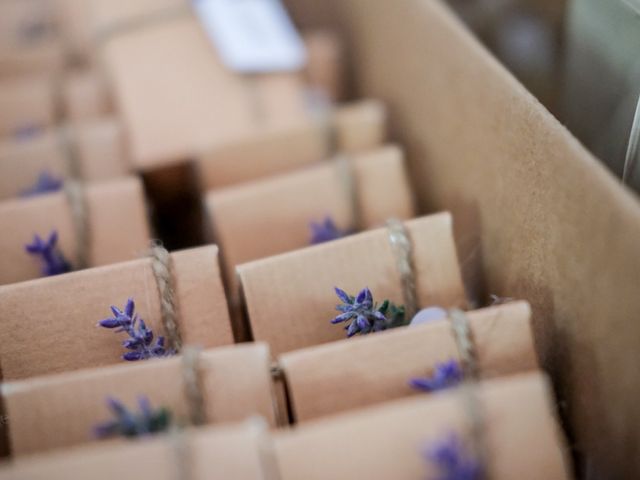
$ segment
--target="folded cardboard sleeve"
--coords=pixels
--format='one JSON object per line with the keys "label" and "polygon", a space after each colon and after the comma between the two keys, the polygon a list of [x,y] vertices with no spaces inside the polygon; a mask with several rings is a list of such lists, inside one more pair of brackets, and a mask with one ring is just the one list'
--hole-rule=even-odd
{"label": "folded cardboard sleeve", "polygon": [[[166,407],[171,411],[173,422],[189,424],[189,405],[185,393],[182,359],[179,355],[175,357],[79,371],[4,383],[2,389],[6,416],[10,419],[9,434],[12,455],[17,456],[61,448],[98,440],[91,432],[96,425],[112,418],[112,412],[107,408],[106,401],[108,397],[116,398],[135,411],[139,395],[146,396],[154,408]],[[262,416],[270,426],[275,426],[276,417],[272,392],[269,348],[264,344],[257,343],[224,347],[200,352],[197,358],[197,370],[203,402],[204,417],[207,423],[219,423],[240,421],[254,415]]]}
{"label": "folded cardboard sleeve", "polygon": [[60,249],[72,264],[76,261],[78,246],[76,235],[78,224],[85,223],[88,234],[88,266],[99,266],[135,258],[148,247],[150,235],[141,181],[131,177],[87,185],[82,188],[82,200],[86,212],[83,220],[74,216],[70,198],[62,191],[34,197],[0,201],[0,222],[5,232],[0,238],[0,264],[4,266],[0,271],[0,284],[13,283],[41,277],[40,260],[25,252],[25,245],[31,242],[35,233],[45,238],[54,230],[58,232]]}
{"label": "folded cardboard sleeve", "polygon": [[[444,320],[429,324],[391,330],[371,335],[334,342],[280,355],[279,363],[284,375],[292,414],[297,423],[327,415],[409,396],[416,394],[409,384],[410,379],[431,376],[437,364],[460,358],[450,322]],[[530,325],[530,306],[525,302],[514,302],[468,313],[472,339],[477,353],[479,375],[484,379],[537,369],[538,365]],[[426,395],[419,391],[417,395]]]}
{"label": "folded cardboard sleeve", "polygon": [[[243,263],[309,246],[311,238],[310,222],[314,221],[320,223],[329,215],[339,228],[346,231],[355,227],[354,208],[358,211],[359,228],[366,229],[383,225],[388,218],[409,219],[415,214],[409,185],[405,170],[401,151],[395,147],[387,147],[369,153],[352,156],[344,160],[348,165],[330,161],[301,171],[225,189],[210,191],[205,200],[214,236],[224,253],[223,258],[224,268],[230,287],[231,300],[236,302],[238,285],[235,275],[235,267]],[[353,184],[352,193],[346,184]],[[353,192],[357,197],[354,206]]]}
{"label": "folded cardboard sleeve", "polygon": [[[129,297],[136,301],[136,311],[156,335],[165,335],[161,319],[161,302],[150,258],[146,258],[78,272],[0,287],[0,321],[4,326],[0,333],[0,361],[4,381],[54,373],[115,364],[120,362],[124,350],[120,342],[127,336],[97,326],[97,322],[112,315],[109,309],[112,304],[122,309]],[[234,343],[218,263],[218,248],[210,246],[171,253],[178,308],[178,325],[184,344],[199,345],[206,348]],[[126,236],[127,230],[121,232]]]}
{"label": "folded cardboard sleeve", "polygon": [[[336,314],[335,305],[339,303],[333,288],[338,287],[353,295],[368,285],[377,301],[388,299],[398,304],[403,302],[402,284],[388,230],[381,228],[300,250],[244,264],[237,267],[248,313],[249,324],[255,339],[268,342],[275,355],[309,346],[338,340],[346,336],[341,326],[329,324]],[[463,306],[466,302],[452,232],[452,220],[449,214],[443,213],[408,221],[405,225],[413,247],[413,262],[418,304],[422,306],[440,305],[444,307]]]}

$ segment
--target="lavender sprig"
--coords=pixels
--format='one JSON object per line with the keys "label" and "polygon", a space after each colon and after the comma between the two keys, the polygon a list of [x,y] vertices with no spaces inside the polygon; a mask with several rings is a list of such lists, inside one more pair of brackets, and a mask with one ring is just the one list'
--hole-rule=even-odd
{"label": "lavender sprig", "polygon": [[312,221],[310,224],[311,234],[311,238],[310,243],[313,245],[320,244],[342,238],[348,235],[350,232],[341,230],[337,227],[333,219],[328,215],[323,221],[319,222]]}
{"label": "lavender sprig", "polygon": [[346,323],[348,324],[344,327],[347,332],[347,336],[351,337],[357,334],[366,334],[404,325],[405,313],[404,306],[397,306],[388,300],[385,300],[379,305],[373,301],[372,294],[368,287],[361,290],[356,297],[351,296],[339,288],[335,287],[335,291],[342,304],[336,305],[336,310],[343,312],[332,320],[331,324]]}
{"label": "lavender sprig", "polygon": [[25,245],[26,252],[32,255],[40,257],[43,262],[42,273],[45,276],[51,276],[66,273],[71,271],[71,265],[66,259],[62,253],[57,247],[58,235],[57,231],[53,230],[45,242],[39,235],[35,234],[32,243]]}
{"label": "lavender sprig", "polygon": [[472,455],[468,452],[457,434],[450,434],[444,439],[429,447],[424,453],[425,460],[435,466],[439,474],[426,480],[481,480],[483,477],[483,470],[479,461]]}
{"label": "lavender sprig", "polygon": [[38,177],[34,185],[22,191],[20,195],[22,197],[31,197],[47,193],[55,192],[61,190],[63,184],[62,180],[50,175],[48,171],[42,171]]}
{"label": "lavender sprig", "polygon": [[93,430],[95,436],[102,439],[119,436],[130,437],[128,438],[150,435],[168,430],[171,422],[171,412],[166,408],[153,409],[148,398],[141,395],[138,399],[139,413],[132,412],[120,401],[112,397],[107,397],[107,405],[115,417],[111,420],[96,425]]}
{"label": "lavender sprig", "polygon": [[446,362],[437,364],[432,376],[421,378],[414,378],[409,381],[409,385],[414,389],[425,392],[431,392],[443,390],[456,386],[463,381],[463,372],[461,366],[457,361],[452,359]]}
{"label": "lavender sprig", "polygon": [[147,360],[145,359],[164,357],[174,355],[176,351],[165,348],[165,340],[163,336],[158,336],[154,343],[154,335],[152,331],[138,315],[134,313],[135,305],[134,300],[129,298],[123,311],[111,305],[112,317],[103,320],[98,323],[99,326],[110,329],[116,329],[115,332],[125,332],[131,337],[122,342],[123,346],[130,351],[123,354],[122,358],[128,361]]}

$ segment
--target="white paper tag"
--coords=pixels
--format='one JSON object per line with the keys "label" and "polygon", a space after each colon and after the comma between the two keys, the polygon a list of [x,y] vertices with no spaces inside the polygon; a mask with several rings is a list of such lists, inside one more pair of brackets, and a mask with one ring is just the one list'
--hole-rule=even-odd
{"label": "white paper tag", "polygon": [[303,68],[306,62],[306,50],[303,42],[280,0],[192,0],[196,12],[205,30],[219,52],[223,63],[232,70],[243,73],[264,73],[282,71],[295,71]]}

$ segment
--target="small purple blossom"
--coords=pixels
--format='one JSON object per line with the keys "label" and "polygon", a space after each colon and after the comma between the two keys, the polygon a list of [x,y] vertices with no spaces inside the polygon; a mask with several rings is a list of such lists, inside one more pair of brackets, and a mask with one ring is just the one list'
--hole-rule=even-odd
{"label": "small purple blossom", "polygon": [[13,134],[16,139],[20,141],[24,141],[29,140],[37,135],[41,133],[42,129],[40,126],[33,124],[26,124],[21,126],[20,126],[14,130]]}
{"label": "small purple blossom", "polygon": [[46,241],[42,239],[39,235],[35,234],[32,243],[25,245],[26,252],[32,255],[40,257],[43,261],[42,274],[45,276],[51,276],[71,272],[71,266],[57,246],[58,236],[57,231],[53,230]]}
{"label": "small purple blossom", "polygon": [[435,466],[438,472],[437,476],[431,477],[425,480],[480,480],[484,477],[482,466],[475,457],[468,452],[458,435],[452,433],[442,440],[431,446],[425,450],[424,456],[427,461]]}
{"label": "small purple blossom", "polygon": [[175,351],[165,348],[165,340],[163,336],[158,336],[154,343],[154,335],[152,331],[138,315],[134,313],[135,305],[133,299],[129,298],[123,311],[111,305],[112,317],[99,321],[98,325],[104,328],[113,329],[117,332],[126,332],[130,337],[121,343],[129,351],[123,354],[122,358],[128,361],[147,360],[145,359],[164,357],[174,355]]}
{"label": "small purple blossom", "polygon": [[319,222],[312,221],[310,224],[311,234],[311,238],[310,243],[313,245],[320,244],[342,238],[348,235],[350,232],[341,230],[337,227],[334,221],[331,217],[327,216],[323,221]]}
{"label": "small purple blossom", "polygon": [[344,291],[339,288],[335,287],[335,291],[342,304],[337,305],[336,310],[343,312],[331,320],[331,324],[346,323],[345,329],[349,338],[357,334],[366,334],[400,326],[404,324],[404,306],[397,306],[388,300],[383,301],[379,306],[373,300],[372,292],[367,288],[362,289],[355,297],[349,295]]}
{"label": "small purple blossom", "polygon": [[458,385],[463,379],[463,372],[459,362],[453,359],[446,362],[437,364],[432,376],[423,378],[414,378],[409,381],[409,385],[414,389],[425,392],[432,392],[447,389]]}
{"label": "small purple blossom", "polygon": [[106,404],[116,418],[96,425],[93,430],[94,436],[103,439],[117,436],[132,437],[146,436],[167,430],[171,422],[171,414],[169,410],[165,408],[155,409],[152,408],[148,398],[141,395],[138,399],[139,413],[135,413],[131,411],[120,401],[112,397],[107,397]]}
{"label": "small purple blossom", "polygon": [[38,177],[34,185],[21,192],[20,197],[30,197],[61,190],[63,185],[63,181],[51,175],[46,171],[42,171]]}

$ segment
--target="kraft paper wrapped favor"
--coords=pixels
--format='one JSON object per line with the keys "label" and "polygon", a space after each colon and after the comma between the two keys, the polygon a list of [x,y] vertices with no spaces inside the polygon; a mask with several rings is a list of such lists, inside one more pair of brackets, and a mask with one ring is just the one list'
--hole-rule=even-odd
{"label": "kraft paper wrapped favor", "polygon": [[53,82],[47,77],[39,75],[21,75],[10,78],[0,79],[0,138],[4,136],[13,136],[20,137],[28,135],[29,131],[43,128],[53,124],[56,118],[56,102]]}
{"label": "kraft paper wrapped favor", "polygon": [[265,454],[265,447],[268,443],[268,431],[261,419],[257,418],[236,424],[188,430],[182,434],[172,433],[138,441],[124,441],[74,448],[67,451],[38,455],[17,459],[11,464],[0,467],[0,480],[64,480],[85,478],[93,480],[141,480],[145,479],[164,480],[186,479],[199,480],[279,480],[274,474],[273,460]]}
{"label": "kraft paper wrapped favor", "polygon": [[[438,471],[424,457],[423,451],[454,432],[464,437],[470,426],[468,407],[460,389],[452,389],[435,395],[399,400],[389,404],[318,421],[275,436],[275,450],[282,480],[326,480],[349,480],[365,478],[372,480],[413,480],[423,478],[438,478]],[[485,445],[488,451],[487,478],[498,480],[566,480],[571,478],[567,449],[554,415],[549,382],[543,374],[533,373],[479,383],[476,397],[483,413]]]}
{"label": "kraft paper wrapped favor", "polygon": [[202,190],[208,190],[227,186],[278,174],[325,160],[338,152],[361,153],[382,145],[386,137],[386,111],[382,102],[372,99],[367,99],[333,108],[325,118],[303,120],[294,126],[277,131],[259,132],[241,141],[231,142],[199,154],[196,161]]}
{"label": "kraft paper wrapped favor", "polygon": [[[173,357],[104,367],[4,383],[2,388],[5,410],[9,420],[9,435],[12,455],[18,456],[62,448],[99,440],[91,433],[96,425],[114,417],[106,403],[107,397],[117,398],[133,411],[139,411],[137,401],[140,395],[146,396],[154,408],[167,407],[171,412],[174,422],[188,426],[191,413],[187,396],[181,355]],[[203,351],[198,354],[197,367],[203,401],[202,408],[206,424],[241,421],[254,415],[262,416],[272,428],[277,424],[270,368],[270,357],[267,345],[248,343]]]}
{"label": "kraft paper wrapped favor", "polygon": [[[54,373],[121,363],[123,335],[97,326],[97,322],[110,316],[110,306],[124,307],[129,297],[136,301],[136,312],[155,333],[167,337],[161,318],[161,300],[150,257],[136,260],[0,287],[0,318],[3,328],[0,332],[0,361],[4,380],[13,380]],[[207,348],[234,343],[218,263],[218,249],[215,245],[171,253],[178,314],[177,325],[184,345],[194,344]],[[125,236],[129,230],[113,227],[111,231],[116,231]],[[137,248],[137,254],[144,253],[145,247]],[[127,208],[118,208],[120,213]]]}
{"label": "kraft paper wrapped favor", "polygon": [[[346,331],[340,326],[329,323],[336,315],[335,307],[339,302],[333,289],[338,286],[352,295],[369,286],[376,301],[387,299],[401,305],[403,299],[402,284],[387,228],[381,228],[308,248],[240,265],[237,269],[242,285],[251,330],[256,341],[267,341],[275,355],[311,346],[343,339]],[[465,298],[452,231],[452,218],[447,212],[404,222],[413,246],[413,260],[418,306],[439,305],[443,307],[465,306]]]}
{"label": "kraft paper wrapped favor", "polygon": [[113,117],[90,120],[71,126],[48,128],[27,139],[6,138],[0,142],[0,198],[4,199],[13,198],[34,185],[39,175],[45,172],[58,179],[66,179],[78,175],[82,180],[89,181],[107,180],[125,176],[130,171],[122,125]]}
{"label": "kraft paper wrapped favor", "polygon": [[15,78],[16,76],[36,74],[50,75],[54,77],[61,75],[65,64],[65,52],[64,45],[58,40],[48,40],[37,44],[10,48],[4,48],[0,47],[0,78]]}
{"label": "kraft paper wrapped favor", "polygon": [[108,36],[102,41],[102,52],[104,63],[113,86],[115,101],[129,133],[133,159],[137,167],[143,170],[186,159],[224,143],[247,138],[258,132],[286,129],[309,117],[304,95],[304,84],[300,74],[267,74],[243,76],[230,71],[220,63],[217,52],[192,12],[186,9],[181,13],[161,21],[152,21],[142,28]]}
{"label": "kraft paper wrapped favor", "polygon": [[343,98],[345,88],[344,81],[345,77],[344,52],[344,46],[339,36],[331,30],[316,30],[304,32],[304,39],[307,50],[308,63],[305,72],[306,78],[310,87],[330,101],[337,102]]}
{"label": "kraft paper wrapped favor", "polygon": [[87,69],[69,72],[65,77],[63,81],[63,99],[64,115],[67,120],[74,122],[81,122],[84,120],[107,116],[112,110],[111,100],[109,94],[106,82],[98,72],[97,70]]}
{"label": "kraft paper wrapped favor", "polygon": [[135,258],[148,247],[150,239],[142,186],[139,179],[132,177],[85,185],[81,191],[83,208],[87,207],[84,221],[73,214],[72,202],[65,191],[61,191],[34,197],[0,201],[0,225],[4,232],[0,239],[0,264],[4,265],[0,272],[0,284],[13,283],[41,277],[41,260],[25,252],[25,245],[32,242],[35,233],[46,239],[53,230],[58,231],[58,244],[67,260],[78,265],[81,248],[77,235],[79,226],[85,222],[88,238],[85,244],[88,266],[99,266]]}
{"label": "kraft paper wrapped favor", "polygon": [[297,172],[210,192],[205,200],[215,236],[223,252],[224,271],[230,284],[231,299],[237,299],[238,282],[234,274],[236,266],[250,261],[309,246],[311,237],[310,222],[320,222],[330,215],[341,230],[349,230],[354,224],[352,193],[346,185],[344,175],[352,175],[356,193],[359,222],[358,228],[363,229],[382,226],[389,217],[404,219],[411,218],[414,214],[411,192],[405,170],[402,152],[396,146],[389,146],[368,153],[346,158],[352,173],[346,173],[342,164],[330,161]]}
{"label": "kraft paper wrapped favor", "polygon": [[[315,418],[414,395],[426,395],[411,388],[409,379],[431,376],[437,364],[460,358],[450,321],[442,320],[430,324],[400,328],[308,348],[279,356],[279,364],[284,374],[292,413],[297,422],[304,422]],[[527,302],[515,302],[468,313],[471,335],[477,352],[479,372],[483,378],[508,375],[538,368],[530,322],[531,310]]]}

